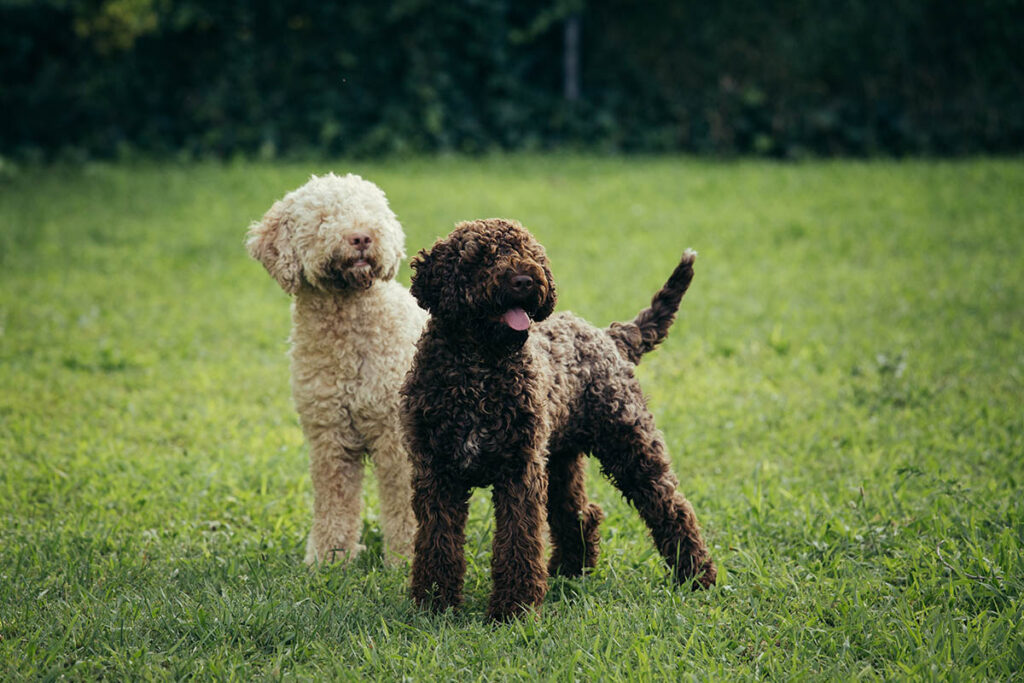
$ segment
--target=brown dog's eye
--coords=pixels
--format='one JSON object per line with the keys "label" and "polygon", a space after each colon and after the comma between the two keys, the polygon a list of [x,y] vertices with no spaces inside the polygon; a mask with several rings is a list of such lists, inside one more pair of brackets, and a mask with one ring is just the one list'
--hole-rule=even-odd
{"label": "brown dog's eye", "polygon": [[459,253],[462,260],[468,262],[475,262],[480,258],[481,252],[481,246],[474,240],[471,239],[466,241],[461,245]]}

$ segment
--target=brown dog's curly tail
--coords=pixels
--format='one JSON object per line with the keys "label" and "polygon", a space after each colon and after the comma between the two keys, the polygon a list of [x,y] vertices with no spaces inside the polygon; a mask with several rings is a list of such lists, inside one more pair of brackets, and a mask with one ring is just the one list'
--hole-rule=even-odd
{"label": "brown dog's curly tail", "polygon": [[628,323],[614,322],[606,330],[616,343],[623,355],[634,364],[638,364],[642,356],[653,349],[666,338],[669,328],[673,323],[681,300],[688,288],[693,277],[693,264],[697,254],[690,248],[683,253],[681,260],[666,283],[651,300],[651,306],[641,311],[633,321]]}

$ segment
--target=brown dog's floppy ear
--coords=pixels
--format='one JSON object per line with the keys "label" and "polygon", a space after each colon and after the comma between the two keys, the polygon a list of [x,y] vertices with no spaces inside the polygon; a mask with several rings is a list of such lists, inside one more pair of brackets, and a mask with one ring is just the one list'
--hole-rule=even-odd
{"label": "brown dog's floppy ear", "polygon": [[259,223],[253,223],[250,227],[246,243],[246,248],[251,256],[262,263],[268,272],[288,294],[296,294],[301,284],[301,264],[297,254],[291,243],[291,229],[287,219],[284,202],[278,200],[267,212]]}
{"label": "brown dog's floppy ear", "polygon": [[547,294],[545,298],[541,303],[541,307],[536,311],[533,317],[534,321],[539,322],[549,317],[553,312],[557,302],[557,296],[553,276],[545,259],[541,264],[545,275],[547,288]]}
{"label": "brown dog's floppy ear", "polygon": [[410,264],[413,271],[411,279],[410,291],[421,307],[428,311],[432,311],[438,304],[440,295],[437,289],[436,279],[433,272],[434,257],[423,248],[412,259]]}

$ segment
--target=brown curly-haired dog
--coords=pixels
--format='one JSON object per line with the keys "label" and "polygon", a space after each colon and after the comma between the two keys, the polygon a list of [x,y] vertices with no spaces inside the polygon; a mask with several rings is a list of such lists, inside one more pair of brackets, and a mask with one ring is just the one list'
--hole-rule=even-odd
{"label": "brown curly-haired dog", "polygon": [[[411,292],[432,316],[419,342],[413,364],[402,391],[405,434],[414,467],[413,506],[417,521],[411,588],[415,602],[439,610],[460,605],[465,568],[464,533],[471,488],[492,486],[496,521],[492,565],[493,588],[487,617],[501,621],[543,602],[549,572],[573,576],[596,564],[602,509],[587,500],[584,484],[584,455],[591,452],[647,523],[659,551],[672,568],[676,581],[698,588],[713,585],[716,575],[691,506],[677,490],[661,434],[655,427],[632,367],[664,338],[691,279],[695,252],[687,251],[667,283],[632,323],[615,323],[603,331],[566,312],[551,317],[557,296],[544,250],[528,231],[512,220],[490,219],[462,223],[448,236],[414,258]],[[544,567],[542,532],[545,510],[553,548],[548,568]]]}

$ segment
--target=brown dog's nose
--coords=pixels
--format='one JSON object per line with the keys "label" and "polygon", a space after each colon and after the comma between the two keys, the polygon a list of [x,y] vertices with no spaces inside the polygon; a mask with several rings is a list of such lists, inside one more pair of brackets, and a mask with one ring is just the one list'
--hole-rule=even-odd
{"label": "brown dog's nose", "polygon": [[528,275],[517,275],[512,277],[511,284],[513,291],[520,293],[528,292],[533,286],[533,278]]}
{"label": "brown dog's nose", "polygon": [[368,248],[372,242],[372,238],[368,234],[362,233],[351,235],[349,239],[350,244],[360,250],[364,250]]}

